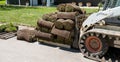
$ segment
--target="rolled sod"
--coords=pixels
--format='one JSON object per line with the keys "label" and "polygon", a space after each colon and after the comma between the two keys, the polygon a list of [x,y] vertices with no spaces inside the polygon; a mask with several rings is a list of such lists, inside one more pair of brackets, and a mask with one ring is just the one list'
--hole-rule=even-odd
{"label": "rolled sod", "polygon": [[35,40],[35,34],[38,32],[36,30],[32,30],[24,29],[22,30],[18,30],[17,35],[17,39],[20,40],[24,40],[30,42],[36,41]]}
{"label": "rolled sod", "polygon": [[47,40],[51,40],[52,38],[52,34],[43,32],[41,32],[40,31],[36,33],[35,36],[37,38]]}
{"label": "rolled sod", "polygon": [[63,26],[64,24],[64,29],[69,31],[73,30],[74,26],[74,22],[72,20],[68,19],[64,21]]}
{"label": "rolled sod", "polygon": [[83,9],[82,9],[78,6],[74,4],[68,3],[64,4],[61,4],[57,6],[57,10],[60,12],[79,12],[81,14],[86,14],[86,11]]}
{"label": "rolled sod", "polygon": [[42,19],[41,19],[39,20],[38,20],[37,24],[39,27],[43,27],[50,28],[51,29],[54,25],[55,24],[49,21],[46,21]]}
{"label": "rolled sod", "polygon": [[41,32],[50,33],[52,29],[42,27],[41,30]]}
{"label": "rolled sod", "polygon": [[74,12],[74,8],[75,9],[72,4],[66,4],[65,11],[66,12]]}
{"label": "rolled sod", "polygon": [[57,20],[57,12],[53,13],[47,14],[44,14],[42,17],[42,19],[47,21],[54,22]]}
{"label": "rolled sod", "polygon": [[67,39],[70,37],[70,32],[66,30],[61,30],[54,27],[53,28],[51,32],[53,34]]}
{"label": "rolled sod", "polygon": [[65,39],[63,37],[57,36],[57,38],[53,40],[57,43],[59,43],[64,44],[65,42],[64,43]]}
{"label": "rolled sod", "polygon": [[73,29],[74,25],[74,21],[73,21],[69,19],[66,20],[62,19],[58,19],[55,23],[55,28],[63,30],[66,30],[71,31]]}
{"label": "rolled sod", "polygon": [[57,18],[62,19],[75,19],[76,16],[79,15],[77,12],[58,12],[57,14]]}
{"label": "rolled sod", "polygon": [[64,29],[64,24],[63,26],[64,20],[65,19],[59,19],[54,23],[55,27],[55,28],[62,29]]}
{"label": "rolled sod", "polygon": [[65,39],[65,44],[70,45],[72,44],[73,40],[72,38],[68,38],[70,39]]}
{"label": "rolled sod", "polygon": [[66,4],[61,4],[57,6],[57,10],[60,12],[65,12],[65,10]]}

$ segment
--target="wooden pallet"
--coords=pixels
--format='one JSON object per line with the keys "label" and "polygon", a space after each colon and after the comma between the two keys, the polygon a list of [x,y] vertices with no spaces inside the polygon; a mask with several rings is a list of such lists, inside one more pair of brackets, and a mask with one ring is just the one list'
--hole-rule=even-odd
{"label": "wooden pallet", "polygon": [[8,32],[3,32],[1,33],[0,34],[0,39],[2,39],[6,40],[12,38],[16,36],[16,32],[12,32],[6,33]]}

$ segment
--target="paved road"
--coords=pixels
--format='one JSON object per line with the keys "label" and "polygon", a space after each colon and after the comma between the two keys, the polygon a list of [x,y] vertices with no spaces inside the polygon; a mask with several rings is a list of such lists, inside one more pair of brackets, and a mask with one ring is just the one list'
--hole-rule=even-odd
{"label": "paved road", "polygon": [[8,40],[1,40],[0,38],[0,62],[94,62],[94,61],[84,58],[82,54],[79,52],[75,52],[75,50],[67,49],[61,49],[58,47],[54,47],[46,45],[40,44],[37,42],[33,43],[29,43],[24,41],[16,40],[16,37],[15,37],[13,38],[12,38]]}

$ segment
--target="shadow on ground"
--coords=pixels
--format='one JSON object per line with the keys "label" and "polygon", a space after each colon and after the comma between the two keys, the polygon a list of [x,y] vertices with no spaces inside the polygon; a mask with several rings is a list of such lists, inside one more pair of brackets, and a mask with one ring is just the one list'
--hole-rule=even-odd
{"label": "shadow on ground", "polygon": [[75,53],[80,53],[80,50],[79,49],[75,49],[66,47],[62,47],[54,45],[48,44],[41,42],[38,43],[40,44],[52,47],[54,48],[59,47],[59,49],[66,51],[72,52]]}
{"label": "shadow on ground", "polygon": [[[116,62],[117,59],[118,61],[119,62],[120,62],[120,49],[111,47],[110,46],[108,51],[104,56],[104,57],[107,62],[110,58],[112,62]],[[55,48],[58,48],[65,51],[76,53],[81,53],[79,49],[75,49],[64,47],[62,47],[54,45],[41,42],[39,42],[40,45],[44,45]],[[90,58],[84,57],[88,59]],[[101,57],[101,59],[102,59],[102,58]],[[104,61],[103,60],[103,62],[104,62]]]}

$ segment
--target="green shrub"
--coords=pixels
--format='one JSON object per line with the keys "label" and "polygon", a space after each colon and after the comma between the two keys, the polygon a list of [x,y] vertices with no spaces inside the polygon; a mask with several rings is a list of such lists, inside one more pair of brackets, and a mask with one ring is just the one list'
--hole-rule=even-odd
{"label": "green shrub", "polygon": [[9,23],[5,26],[10,27],[14,27],[14,24],[13,23]]}
{"label": "green shrub", "polygon": [[17,31],[17,28],[15,27],[7,27],[5,30],[5,32],[13,32]]}
{"label": "green shrub", "polygon": [[6,25],[1,25],[0,28],[0,32],[4,32],[5,28],[6,30]]}
{"label": "green shrub", "polygon": [[1,0],[0,3],[0,5],[5,5],[5,2],[7,1]]}
{"label": "green shrub", "polygon": [[8,23],[10,24],[2,25],[0,27],[0,32],[13,32],[18,30],[18,27],[11,23]]}

